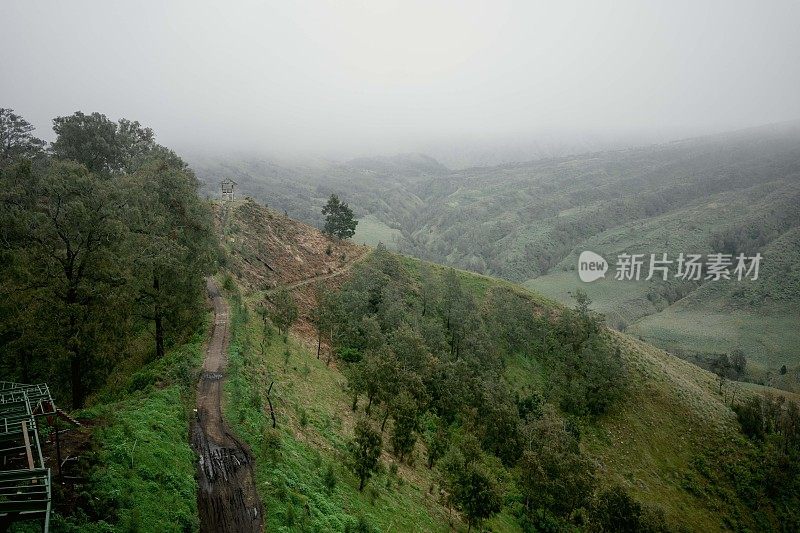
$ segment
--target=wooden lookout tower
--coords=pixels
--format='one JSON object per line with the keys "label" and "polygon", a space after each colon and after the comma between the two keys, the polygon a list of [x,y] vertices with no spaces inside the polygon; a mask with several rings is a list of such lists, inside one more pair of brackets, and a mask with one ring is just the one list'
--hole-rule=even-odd
{"label": "wooden lookout tower", "polygon": [[220,182],[221,188],[221,196],[222,200],[235,200],[235,187],[237,183],[229,178],[227,178]]}

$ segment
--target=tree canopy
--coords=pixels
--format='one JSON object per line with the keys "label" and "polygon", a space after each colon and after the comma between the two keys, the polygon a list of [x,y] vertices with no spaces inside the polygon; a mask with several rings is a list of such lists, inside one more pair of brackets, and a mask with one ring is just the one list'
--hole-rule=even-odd
{"label": "tree canopy", "polygon": [[41,154],[46,143],[32,134],[35,128],[22,117],[14,113],[12,109],[4,108],[0,108],[0,165],[4,165],[11,160],[18,157],[25,157],[29,158]]}
{"label": "tree canopy", "polygon": [[153,348],[140,355],[161,357],[166,349],[192,334],[203,320],[203,278],[209,271],[216,255],[209,207],[197,197],[198,182],[186,165],[173,152],[154,143],[152,131],[124,118],[115,124],[98,113],[87,115],[80,113],[54,120],[57,137],[50,156],[42,153],[23,119],[3,111],[4,123],[16,124],[12,149],[0,164],[0,220],[4,229],[2,256],[0,316],[5,318],[0,338],[0,364],[5,375],[22,382],[48,381],[59,399],[69,398],[73,407],[81,407],[117,363],[141,351],[145,344]]}
{"label": "tree canopy", "polygon": [[325,217],[324,232],[342,239],[347,239],[354,235],[358,221],[354,219],[353,212],[346,203],[341,202],[336,194],[331,194],[327,204],[322,208],[322,213]]}

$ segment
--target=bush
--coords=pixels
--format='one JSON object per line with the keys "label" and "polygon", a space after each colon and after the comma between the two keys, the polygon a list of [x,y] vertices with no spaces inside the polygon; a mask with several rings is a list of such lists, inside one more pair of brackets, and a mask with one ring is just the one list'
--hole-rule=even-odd
{"label": "bush", "polygon": [[359,515],[357,518],[352,519],[346,523],[344,529],[345,533],[371,533],[375,530],[372,527],[363,516]]}
{"label": "bush", "polygon": [[350,347],[342,347],[337,350],[337,354],[339,358],[343,361],[350,363],[356,363],[360,361],[362,357],[360,352],[358,349]]}
{"label": "bush", "polygon": [[332,492],[334,490],[337,481],[334,469],[332,464],[329,462],[323,474],[322,480],[324,486],[328,492]]}

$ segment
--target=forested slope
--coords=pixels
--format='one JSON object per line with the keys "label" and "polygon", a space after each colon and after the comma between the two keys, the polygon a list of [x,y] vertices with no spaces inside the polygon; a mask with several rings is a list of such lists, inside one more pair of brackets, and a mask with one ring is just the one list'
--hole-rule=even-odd
{"label": "forested slope", "polygon": [[[797,520],[796,409],[774,410],[776,400],[761,399],[766,390],[750,385],[719,381],[715,375],[657,349],[606,328],[581,296],[574,311],[503,281],[425,263],[379,250],[332,283],[286,295],[252,289],[253,273],[242,272],[227,285],[236,305],[228,415],[258,454],[258,475],[272,530],[374,528],[378,530],[433,531],[479,524],[497,531],[571,527],[616,530],[625,524],[652,530],[778,529]],[[222,232],[229,251],[235,258],[253,236],[241,215]],[[287,306],[300,308],[290,336],[279,332]],[[247,202],[247,219],[267,221],[275,214]],[[378,466],[365,463],[362,452],[380,441]],[[762,427],[780,428],[780,434],[755,430]],[[308,241],[317,231],[307,226]]]}

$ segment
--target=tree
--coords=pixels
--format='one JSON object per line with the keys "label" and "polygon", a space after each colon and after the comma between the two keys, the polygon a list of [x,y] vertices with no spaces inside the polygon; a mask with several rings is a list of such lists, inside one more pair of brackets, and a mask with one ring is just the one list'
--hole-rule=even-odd
{"label": "tree", "polygon": [[413,449],[417,438],[416,434],[419,428],[419,407],[414,397],[405,390],[403,390],[392,403],[392,408],[394,423],[391,440],[394,451],[401,462]]}
{"label": "tree", "polygon": [[634,499],[630,495],[625,489],[619,486],[615,486],[602,492],[596,497],[590,512],[592,531],[607,532],[633,533],[640,532],[654,532],[668,531],[662,512],[645,507]]}
{"label": "tree", "polygon": [[362,491],[367,481],[377,469],[382,446],[382,439],[380,433],[373,429],[368,420],[361,418],[356,424],[354,430],[354,438],[350,444],[350,452],[354,471],[359,479],[359,491]]}
{"label": "tree", "polygon": [[44,147],[45,142],[31,135],[35,128],[22,117],[14,113],[12,109],[0,108],[0,166],[3,166],[16,157],[32,157],[41,153]]}
{"label": "tree", "polygon": [[429,414],[426,419],[425,430],[423,433],[423,438],[427,451],[427,465],[429,469],[432,469],[438,459],[442,457],[446,452],[449,444],[447,431],[437,415]]}
{"label": "tree", "polygon": [[513,465],[521,453],[521,448],[519,424],[520,418],[515,399],[502,379],[489,379],[484,382],[481,394],[478,421],[480,437],[483,449],[497,456],[507,466]]}
{"label": "tree", "polygon": [[489,468],[480,463],[473,463],[468,466],[462,479],[460,480],[456,498],[459,506],[466,517],[468,522],[468,532],[474,524],[480,526],[484,520],[489,518],[501,510],[502,506],[502,493],[500,485]]}
{"label": "tree", "polygon": [[396,356],[389,346],[383,344],[375,349],[368,349],[364,354],[361,360],[347,369],[351,388],[355,394],[366,394],[368,402],[365,411],[369,416],[373,402],[377,399],[389,402],[399,391],[399,385],[398,381],[399,367]]}
{"label": "tree", "polygon": [[595,484],[594,465],[590,459],[581,454],[575,435],[569,431],[564,421],[551,406],[547,406],[541,418],[529,424],[526,430],[528,442],[515,468],[518,489],[522,497],[526,512],[531,516],[539,509],[544,509],[556,516],[566,518],[575,510],[587,505]]}
{"label": "tree", "polygon": [[289,291],[285,288],[280,288],[275,294],[272,300],[274,307],[273,313],[271,319],[282,335],[287,335],[289,329],[299,316],[299,311]]}
{"label": "tree", "polygon": [[585,291],[578,289],[573,295],[576,302],[576,310],[582,318],[588,318],[590,314],[590,308],[592,301]]}
{"label": "tree", "polygon": [[343,239],[349,238],[353,236],[358,222],[355,218],[352,211],[347,204],[341,202],[336,194],[332,194],[327,203],[322,209],[322,213],[326,218],[323,231],[328,234]]}
{"label": "tree", "polygon": [[179,158],[153,151],[147,158],[140,161],[138,170],[124,179],[126,194],[126,222],[131,231],[131,245],[136,252],[134,261],[136,281],[139,295],[137,299],[141,316],[154,324],[156,358],[163,357],[169,331],[178,334],[197,325],[203,303],[203,278],[212,261],[214,243],[210,211],[197,195],[198,181]]}
{"label": "tree", "polygon": [[478,442],[471,434],[462,434],[450,449],[440,464],[443,485],[447,488],[449,501],[459,509],[467,519],[469,531],[475,525],[480,525],[482,521],[496,514],[502,508],[503,488],[496,473],[504,470],[496,458],[487,457],[481,450]]}
{"label": "tree", "polygon": [[420,268],[420,297],[422,304],[421,316],[424,317],[430,313],[436,313],[440,304],[441,292],[441,286],[437,275],[428,263],[421,263]]}
{"label": "tree", "polygon": [[566,311],[563,319],[578,328],[563,336],[565,342],[552,348],[551,356],[558,370],[553,380],[553,390],[560,398],[560,406],[567,412],[574,415],[600,415],[608,411],[617,399],[624,395],[625,383],[625,371],[620,348],[614,345],[601,333],[592,333],[587,337],[582,325],[573,318],[568,318]]}
{"label": "tree", "polygon": [[711,370],[718,376],[719,392],[721,394],[724,385],[731,373],[733,366],[727,354],[720,354],[711,362]]}
{"label": "tree", "polygon": [[731,367],[737,378],[741,377],[744,373],[746,369],[747,361],[743,351],[737,348],[731,351],[730,356],[730,361]]}
{"label": "tree", "polygon": [[[15,298],[24,303],[25,317],[21,317],[26,337],[38,339],[36,344],[50,351],[47,358],[62,353],[68,361],[73,408],[82,408],[89,387],[102,366],[98,360],[102,355],[115,353],[113,340],[127,321],[128,302],[132,299],[126,290],[128,256],[131,250],[123,245],[128,231],[121,221],[122,200],[117,187],[73,162],[53,161],[42,175],[23,185],[13,212],[21,231],[16,236],[13,251]],[[12,207],[4,201],[4,212]]]}
{"label": "tree", "polygon": [[637,502],[623,489],[617,486],[602,492],[598,496],[593,506],[591,515],[593,527],[599,531],[629,532],[633,533],[640,530],[641,505]]}
{"label": "tree", "polygon": [[144,155],[157,148],[152,129],[142,127],[138,122],[123,119],[116,123],[108,119],[105,115],[95,112],[87,115],[79,111],[69,116],[55,118],[53,129],[58,137],[51,147],[57,158],[77,161],[93,172],[108,174],[125,170],[132,170],[136,163]]}
{"label": "tree", "polygon": [[320,359],[322,340],[325,335],[331,336],[331,332],[335,323],[336,303],[334,296],[322,284],[318,284],[315,288],[315,298],[318,305],[311,311],[311,320],[317,330],[318,341],[317,346],[317,358]]}

